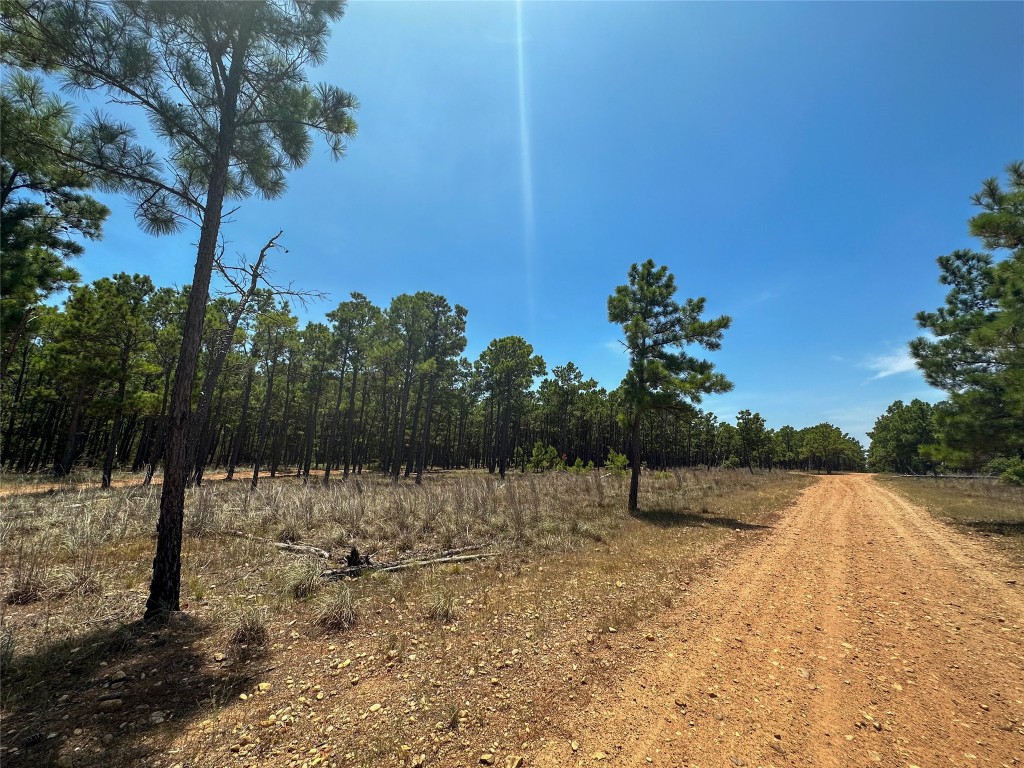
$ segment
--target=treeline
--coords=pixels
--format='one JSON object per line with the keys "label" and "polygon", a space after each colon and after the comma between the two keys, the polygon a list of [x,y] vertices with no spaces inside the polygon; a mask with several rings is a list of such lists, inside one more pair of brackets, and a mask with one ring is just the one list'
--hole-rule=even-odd
{"label": "treeline", "polygon": [[983,471],[1000,476],[1006,481],[1024,485],[1024,162],[1009,164],[1005,186],[995,178],[988,179],[971,201],[982,210],[968,221],[971,234],[980,239],[986,250],[961,249],[939,258],[940,282],[950,288],[943,306],[932,312],[918,312],[917,323],[930,334],[911,341],[910,351],[928,383],[949,393],[947,399],[933,406],[916,399],[907,405],[897,400],[880,416],[870,434],[869,465],[876,470],[916,473],[935,471]]}
{"label": "treeline", "polygon": [[[513,336],[493,340],[473,362],[464,357],[467,310],[434,293],[402,294],[382,308],[355,292],[319,321],[301,327],[289,301],[265,289],[253,289],[231,298],[222,296],[210,302],[204,327],[200,369],[193,397],[190,451],[190,480],[199,483],[208,467],[234,475],[237,467],[329,477],[371,471],[416,478],[429,469],[480,468],[503,474],[509,470],[597,466],[626,451],[629,435],[622,418],[626,406],[621,390],[606,391],[570,362],[550,368],[525,339]],[[152,472],[164,450],[170,386],[177,361],[188,289],[156,288],[148,277],[123,273],[71,288],[63,307],[42,307],[14,349],[1,402],[4,427],[0,458],[5,471],[70,473],[75,466],[100,467],[107,482],[115,469]],[[692,405],[648,414],[641,424],[640,460],[652,468],[699,465],[832,471],[863,467],[862,446],[831,425],[769,430],[759,414],[741,411],[734,426]]]}

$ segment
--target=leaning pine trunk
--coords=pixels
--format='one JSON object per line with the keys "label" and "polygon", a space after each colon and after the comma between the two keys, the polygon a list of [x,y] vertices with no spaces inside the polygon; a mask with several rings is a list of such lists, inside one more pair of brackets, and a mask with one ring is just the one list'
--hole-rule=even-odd
{"label": "leaning pine trunk", "polygon": [[231,155],[236,129],[237,105],[253,17],[251,12],[243,24],[249,27],[240,33],[226,82],[224,102],[216,151],[211,168],[194,273],[184,324],[181,348],[171,399],[169,429],[152,579],[144,616],[146,622],[180,609],[180,588],[181,554],[192,390],[199,358],[203,326],[217,243]]}

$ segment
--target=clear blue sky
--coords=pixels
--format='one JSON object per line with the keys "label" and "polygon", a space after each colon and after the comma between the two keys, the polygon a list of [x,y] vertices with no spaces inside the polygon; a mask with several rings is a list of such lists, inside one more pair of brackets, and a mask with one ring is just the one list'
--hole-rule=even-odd
{"label": "clear blue sky", "polygon": [[[707,296],[709,313],[733,316],[722,350],[711,357],[736,386],[734,392],[706,400],[704,407],[731,421],[742,407],[761,412],[770,426],[807,426],[827,419],[860,439],[893,399],[940,399],[906,360],[906,342],[917,334],[914,312],[941,304],[935,257],[975,243],[968,237],[969,196],[1013,159],[1024,159],[1024,3],[810,3],[526,2],[519,9],[513,2],[357,2],[335,29],[327,64],[314,74],[358,95],[360,132],[343,161],[333,164],[321,145],[308,166],[292,175],[287,194],[275,202],[247,201],[224,231],[230,250],[253,254],[280,228],[290,253],[274,257],[277,280],[329,292],[331,300],[309,307],[304,316],[315,321],[355,290],[384,306],[403,291],[431,290],[467,307],[470,358],[496,336],[523,335],[552,367],[571,360],[609,389],[621,381],[627,362],[606,319],[606,299],[633,262],[651,258],[675,272],[681,296]],[[116,203],[103,242],[91,245],[77,264],[87,281],[121,270],[147,272],[162,286],[190,282],[197,234],[157,239],[139,233],[128,208]]]}

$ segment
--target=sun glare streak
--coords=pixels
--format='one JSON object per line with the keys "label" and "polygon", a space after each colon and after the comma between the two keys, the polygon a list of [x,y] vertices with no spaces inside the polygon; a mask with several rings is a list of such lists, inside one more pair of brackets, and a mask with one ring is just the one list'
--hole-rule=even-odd
{"label": "sun glare streak", "polygon": [[525,274],[527,289],[527,303],[531,325],[534,319],[533,260],[534,230],[534,209],[531,148],[527,106],[523,19],[523,0],[516,0],[517,81],[518,85],[519,132],[520,144],[520,173],[522,204]]}

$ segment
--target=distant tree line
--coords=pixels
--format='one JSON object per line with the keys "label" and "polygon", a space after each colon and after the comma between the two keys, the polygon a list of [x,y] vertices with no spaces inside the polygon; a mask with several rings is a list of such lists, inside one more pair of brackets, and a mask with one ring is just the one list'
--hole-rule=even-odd
{"label": "distant tree line", "polygon": [[[538,444],[559,459],[550,466],[604,466],[611,451],[627,453],[633,426],[625,391],[601,388],[571,361],[550,368],[527,341],[515,335],[494,340],[472,361],[464,357],[467,310],[434,293],[402,294],[380,308],[358,292],[326,314],[325,321],[300,324],[288,300],[259,288],[242,309],[238,296],[218,296],[208,305],[193,403],[190,483],[200,482],[208,468],[234,475],[239,467],[327,478],[371,471],[412,478],[429,469],[482,468],[496,473],[544,467],[531,459]],[[62,307],[37,306],[35,319],[15,345],[0,401],[3,429],[0,456],[5,471],[70,473],[75,466],[99,467],[107,480],[115,469],[150,471],[163,460],[170,387],[176,364],[188,288],[156,288],[147,276],[121,273],[71,288]],[[644,412],[637,422],[639,463],[654,468],[689,466],[841,470],[862,467],[861,446],[832,425],[770,430],[760,415],[743,410],[733,425],[684,402],[674,408]]]}
{"label": "distant tree line", "polygon": [[933,406],[916,399],[908,404],[896,400],[878,420],[870,434],[869,464],[877,470],[921,473],[940,470],[987,471],[1013,483],[1024,484],[1024,162],[1010,163],[1005,185],[995,178],[988,179],[971,201],[982,210],[969,220],[970,232],[984,244],[985,251],[962,249],[938,258],[941,283],[950,287],[944,305],[932,312],[918,312],[917,324],[930,334],[911,341],[910,351],[928,383],[949,393],[947,399]]}

